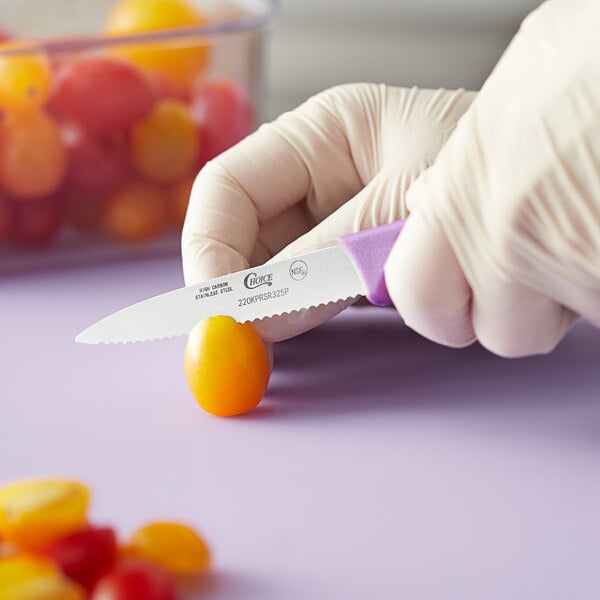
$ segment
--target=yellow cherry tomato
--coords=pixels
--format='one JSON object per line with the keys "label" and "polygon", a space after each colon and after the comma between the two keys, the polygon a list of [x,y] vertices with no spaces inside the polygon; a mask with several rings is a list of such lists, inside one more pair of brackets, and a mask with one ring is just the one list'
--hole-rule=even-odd
{"label": "yellow cherry tomato", "polygon": [[185,349],[184,364],[187,381],[193,395],[202,408],[209,413],[219,416],[232,416],[248,412],[257,406],[266,392],[270,374],[269,357],[264,343],[249,323],[240,324],[229,316],[216,316],[201,320],[190,333]]}
{"label": "yellow cherry tomato", "polygon": [[0,560],[0,600],[82,600],[86,597],[83,589],[65,577],[54,564],[47,560],[33,556],[21,555]]}
{"label": "yellow cherry tomato", "polygon": [[150,115],[138,123],[132,131],[131,144],[131,152],[133,163],[142,175],[160,183],[168,183],[176,181],[187,173],[196,161],[198,154],[198,131],[192,120],[188,107],[184,103],[177,100],[163,100],[158,102]]}
{"label": "yellow cherry tomato", "polygon": [[51,87],[51,67],[50,62],[45,53],[39,52],[24,54],[6,54],[2,51],[19,48],[19,44],[14,42],[0,44],[0,108],[9,112],[21,112],[40,107],[45,104],[49,96]]}
{"label": "yellow cherry tomato", "polygon": [[25,549],[41,549],[55,541],[82,528],[85,524],[90,495],[88,489],[80,483],[70,481],[49,479],[47,480],[34,480],[11,483],[0,488],[0,533],[8,542]]}
{"label": "yellow cherry tomato", "polygon": [[147,525],[134,532],[125,549],[125,555],[148,560],[168,571],[175,575],[185,576],[199,574],[210,566],[210,553],[208,547],[199,535],[190,527],[181,523],[163,522],[156,522]]}
{"label": "yellow cherry tomato", "polygon": [[[183,0],[122,0],[111,10],[104,32],[110,36],[125,35],[185,27],[202,26],[207,23],[207,17],[190,2]],[[133,44],[117,48],[116,52],[146,69],[168,76],[179,84],[189,87],[206,68],[210,53],[209,46],[194,38],[158,42]]]}

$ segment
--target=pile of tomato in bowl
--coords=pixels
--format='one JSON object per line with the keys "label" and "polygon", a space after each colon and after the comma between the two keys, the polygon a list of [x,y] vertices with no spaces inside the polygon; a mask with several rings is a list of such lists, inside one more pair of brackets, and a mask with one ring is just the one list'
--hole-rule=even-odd
{"label": "pile of tomato in bowl", "polygon": [[[101,31],[95,34],[30,35],[17,29],[27,29],[27,3],[35,10],[36,0],[23,0],[24,14],[16,25],[0,7],[1,38],[0,43],[0,266],[48,248],[67,248],[71,254],[86,245],[121,247],[144,246],[171,235],[174,239],[181,228],[194,177],[205,163],[249,134],[260,119],[261,66],[263,30],[272,18],[273,7],[270,2],[205,3],[188,0],[123,0],[95,4],[90,16]],[[82,0],[72,16],[60,10],[74,5],[66,0],[38,1],[37,8],[56,12],[47,19],[68,21],[74,31],[90,29],[84,5],[90,4]]]}

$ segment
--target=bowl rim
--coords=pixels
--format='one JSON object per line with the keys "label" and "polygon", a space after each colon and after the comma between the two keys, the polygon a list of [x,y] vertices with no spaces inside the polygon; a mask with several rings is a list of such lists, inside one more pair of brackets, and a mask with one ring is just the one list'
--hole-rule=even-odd
{"label": "bowl rim", "polygon": [[100,34],[58,37],[43,39],[36,39],[18,38],[14,40],[8,40],[4,49],[0,44],[0,56],[7,56],[29,54],[33,52],[59,53],[72,52],[116,46],[132,45],[191,39],[200,39],[207,42],[217,39],[246,32],[264,30],[272,23],[279,10],[279,0],[261,0],[266,8],[255,14],[245,15],[239,18],[211,24],[178,27],[121,35],[112,35]]}

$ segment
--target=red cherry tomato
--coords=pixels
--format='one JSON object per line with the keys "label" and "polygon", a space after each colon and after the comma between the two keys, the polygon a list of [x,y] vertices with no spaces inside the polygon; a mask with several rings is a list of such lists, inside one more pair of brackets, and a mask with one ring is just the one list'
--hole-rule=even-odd
{"label": "red cherry tomato", "polygon": [[64,208],[57,195],[27,200],[15,200],[11,202],[11,239],[17,244],[29,247],[39,247],[51,243],[59,233],[64,219]]}
{"label": "red cherry tomato", "polygon": [[158,567],[146,561],[139,559],[125,559],[117,564],[115,568],[101,579],[95,587],[92,595],[91,600],[177,600],[178,596],[174,581],[168,574]]}
{"label": "red cherry tomato", "polygon": [[204,84],[194,95],[191,105],[191,111],[192,117],[201,130],[201,165],[235,144],[252,132],[254,118],[250,99],[244,88],[234,82],[225,80],[218,80]]}
{"label": "red cherry tomato", "polygon": [[108,572],[116,561],[117,553],[117,543],[114,531],[110,528],[92,528],[72,534],[58,541],[45,551],[45,554],[56,563],[66,576],[83,586],[86,590],[90,590],[97,580]]}
{"label": "red cherry tomato", "polygon": [[78,122],[90,131],[103,132],[113,130],[123,131],[129,129],[134,123],[148,114],[152,108],[155,98],[155,91],[151,82],[139,68],[123,60],[109,57],[88,57],[74,60],[64,64],[57,75],[55,99],[58,110],[66,116]]}
{"label": "red cherry tomato", "polygon": [[104,135],[90,133],[76,125],[68,124],[63,127],[62,136],[68,155],[68,166],[64,184],[64,188],[70,196],[79,196],[85,199],[90,197],[97,198],[109,194],[126,181],[130,171],[127,146],[124,139],[120,134]]}

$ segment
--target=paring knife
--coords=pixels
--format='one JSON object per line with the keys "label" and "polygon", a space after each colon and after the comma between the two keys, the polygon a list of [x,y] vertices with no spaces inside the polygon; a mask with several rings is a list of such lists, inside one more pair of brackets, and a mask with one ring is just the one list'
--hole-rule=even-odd
{"label": "paring knife", "polygon": [[222,315],[230,316],[240,322],[251,321],[365,295],[373,305],[382,306],[392,304],[385,285],[383,270],[387,258],[405,222],[400,220],[392,223],[365,230],[338,238],[338,245],[306,254],[248,269],[168,292],[129,306],[99,321],[78,335],[75,341],[89,344],[146,341],[189,333],[200,320],[209,316]]}

